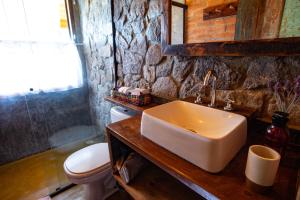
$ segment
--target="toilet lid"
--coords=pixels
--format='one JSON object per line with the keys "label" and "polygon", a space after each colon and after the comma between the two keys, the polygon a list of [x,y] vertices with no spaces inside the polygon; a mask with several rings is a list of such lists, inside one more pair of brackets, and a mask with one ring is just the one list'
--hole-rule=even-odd
{"label": "toilet lid", "polygon": [[110,162],[108,144],[106,143],[100,143],[92,145],[91,145],[80,150],[72,154],[66,159],[65,163],[65,167],[71,172],[80,174],[81,173],[85,173],[94,170],[107,164]]}

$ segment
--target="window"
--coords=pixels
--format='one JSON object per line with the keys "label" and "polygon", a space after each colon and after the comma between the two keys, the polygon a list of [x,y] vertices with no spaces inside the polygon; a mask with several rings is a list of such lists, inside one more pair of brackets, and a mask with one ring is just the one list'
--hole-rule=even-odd
{"label": "window", "polygon": [[36,92],[44,91],[45,92],[63,90],[80,87],[83,83],[82,70],[82,66],[75,42],[70,37],[67,17],[64,0],[0,0],[0,96],[18,94],[23,94],[28,93],[31,87]]}
{"label": "window", "polygon": [[185,4],[185,0],[172,0],[172,8],[171,15],[172,13],[171,20],[171,44],[175,44],[173,45],[180,44],[184,44],[185,40],[185,15],[187,7]]}

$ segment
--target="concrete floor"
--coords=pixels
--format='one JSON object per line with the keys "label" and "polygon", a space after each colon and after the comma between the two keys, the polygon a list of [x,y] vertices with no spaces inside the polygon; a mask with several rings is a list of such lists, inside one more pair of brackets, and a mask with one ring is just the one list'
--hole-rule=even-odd
{"label": "concrete floor", "polygon": [[33,200],[41,198],[46,196],[55,191],[57,187],[62,187],[69,184],[69,182],[64,174],[63,167],[63,162],[71,153],[92,143],[99,142],[98,139],[91,139],[86,141],[78,143],[69,144],[62,147],[51,150],[28,157],[11,163],[0,166],[0,200]]}

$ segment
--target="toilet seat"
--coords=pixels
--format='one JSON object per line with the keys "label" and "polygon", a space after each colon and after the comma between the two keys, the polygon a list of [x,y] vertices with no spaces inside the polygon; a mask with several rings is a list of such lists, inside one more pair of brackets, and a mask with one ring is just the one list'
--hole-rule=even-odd
{"label": "toilet seat", "polygon": [[78,184],[84,182],[90,181],[90,178],[96,179],[100,176],[102,176],[107,173],[111,172],[108,144],[106,143],[100,143],[91,145],[75,152],[66,159],[64,163],[64,168],[67,176]]}

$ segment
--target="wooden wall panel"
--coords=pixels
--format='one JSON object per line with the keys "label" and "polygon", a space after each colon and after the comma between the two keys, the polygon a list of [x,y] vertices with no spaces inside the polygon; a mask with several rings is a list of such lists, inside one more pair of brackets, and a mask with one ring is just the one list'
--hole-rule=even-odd
{"label": "wooden wall panel", "polygon": [[284,10],[285,0],[266,0],[265,8],[264,13],[259,20],[261,23],[258,25],[262,26],[261,31],[262,32],[258,33],[256,39],[267,39],[278,38],[279,36],[280,29],[283,11]]}
{"label": "wooden wall panel", "polygon": [[[287,0],[288,1],[292,1],[295,3],[289,3],[288,9],[285,5],[286,0],[245,0],[241,0],[239,5],[237,18],[235,40],[242,40],[265,39],[272,39],[281,37],[279,33],[283,30],[284,34],[282,35],[289,35],[285,37],[290,37],[291,35],[286,33],[293,31],[294,33],[297,26],[298,25],[294,25],[300,22],[295,22],[300,20],[300,15],[298,17],[295,11],[297,7],[295,2],[300,0]],[[284,9],[286,14],[285,21],[283,18]],[[299,13],[300,3],[299,2],[298,12]],[[283,23],[285,25],[282,29],[281,27]]]}
{"label": "wooden wall panel", "polygon": [[240,2],[238,8],[237,20],[236,25],[235,36],[235,40],[251,40],[256,39],[257,35],[257,33],[261,33],[261,28],[262,27],[258,26],[257,27],[258,21],[261,17],[260,16],[264,11],[266,2],[263,0],[250,0],[252,1],[246,0],[240,0]]}

